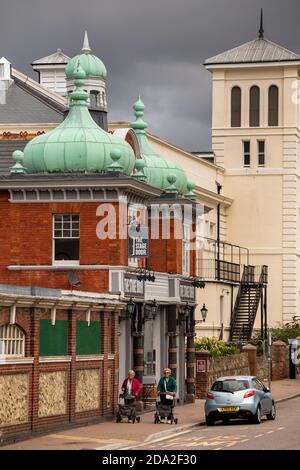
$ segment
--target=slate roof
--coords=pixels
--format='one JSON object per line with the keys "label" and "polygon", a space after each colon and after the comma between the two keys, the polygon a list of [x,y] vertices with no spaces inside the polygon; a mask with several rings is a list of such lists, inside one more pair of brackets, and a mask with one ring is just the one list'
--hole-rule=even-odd
{"label": "slate roof", "polygon": [[63,119],[63,112],[64,108],[59,104],[48,98],[20,81],[15,79],[13,84],[7,89],[5,103],[0,105],[0,129],[2,124],[31,123],[60,123]]}
{"label": "slate roof", "polygon": [[56,52],[48,56],[43,57],[34,61],[33,61],[31,65],[35,65],[58,64],[66,64],[70,61],[70,57],[63,53],[61,49],[58,49]]}
{"label": "slate roof", "polygon": [[14,163],[13,159],[12,158],[12,153],[16,150],[23,150],[25,146],[28,142],[28,140],[0,140],[0,175],[9,175],[10,173],[10,168]]}
{"label": "slate roof", "polygon": [[257,63],[276,62],[296,61],[300,61],[300,55],[297,54],[264,38],[258,38],[251,41],[207,59],[203,65],[223,64]]}

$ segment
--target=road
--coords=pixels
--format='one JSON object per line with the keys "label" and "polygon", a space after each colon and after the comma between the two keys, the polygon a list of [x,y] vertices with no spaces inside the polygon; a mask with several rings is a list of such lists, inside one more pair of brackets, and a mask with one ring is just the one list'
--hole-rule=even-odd
{"label": "road", "polygon": [[248,422],[234,421],[228,424],[218,423],[211,427],[203,425],[186,432],[163,441],[146,445],[138,448],[153,450],[243,450],[300,450],[300,437],[299,433],[300,413],[300,398],[296,398],[291,400],[277,404],[277,416],[275,421],[268,421],[264,417],[260,425],[250,424]]}

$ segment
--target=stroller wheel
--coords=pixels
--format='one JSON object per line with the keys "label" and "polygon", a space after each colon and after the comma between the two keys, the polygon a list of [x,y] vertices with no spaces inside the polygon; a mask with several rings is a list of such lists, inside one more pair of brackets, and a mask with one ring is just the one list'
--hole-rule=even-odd
{"label": "stroller wheel", "polygon": [[159,419],[157,415],[155,413],[154,420],[154,424],[155,424],[159,423]]}
{"label": "stroller wheel", "polygon": [[137,417],[136,419],[137,423],[140,423],[140,417]]}
{"label": "stroller wheel", "polygon": [[177,424],[178,424],[178,418],[174,418],[174,423]]}
{"label": "stroller wheel", "polygon": [[116,417],[116,421],[115,419],[116,423],[120,423],[122,421],[122,417],[121,419],[120,415],[117,415]]}

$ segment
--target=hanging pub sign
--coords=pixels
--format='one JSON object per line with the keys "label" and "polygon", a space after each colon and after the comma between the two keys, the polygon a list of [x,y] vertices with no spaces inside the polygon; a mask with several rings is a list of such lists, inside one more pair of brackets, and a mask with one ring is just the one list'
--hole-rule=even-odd
{"label": "hanging pub sign", "polygon": [[148,225],[135,225],[133,224],[128,227],[128,257],[139,258],[148,257],[149,252],[148,231]]}

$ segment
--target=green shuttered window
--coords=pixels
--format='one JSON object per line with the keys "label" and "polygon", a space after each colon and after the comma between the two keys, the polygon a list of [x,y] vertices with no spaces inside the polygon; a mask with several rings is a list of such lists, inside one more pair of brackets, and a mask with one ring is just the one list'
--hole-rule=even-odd
{"label": "green shuttered window", "polygon": [[83,355],[100,354],[101,350],[100,335],[100,321],[91,321],[89,327],[87,321],[76,321],[76,355]]}
{"label": "green shuttered window", "polygon": [[52,325],[51,320],[40,320],[40,331],[39,352],[40,356],[64,356],[68,354],[68,320],[56,320],[55,325]]}

